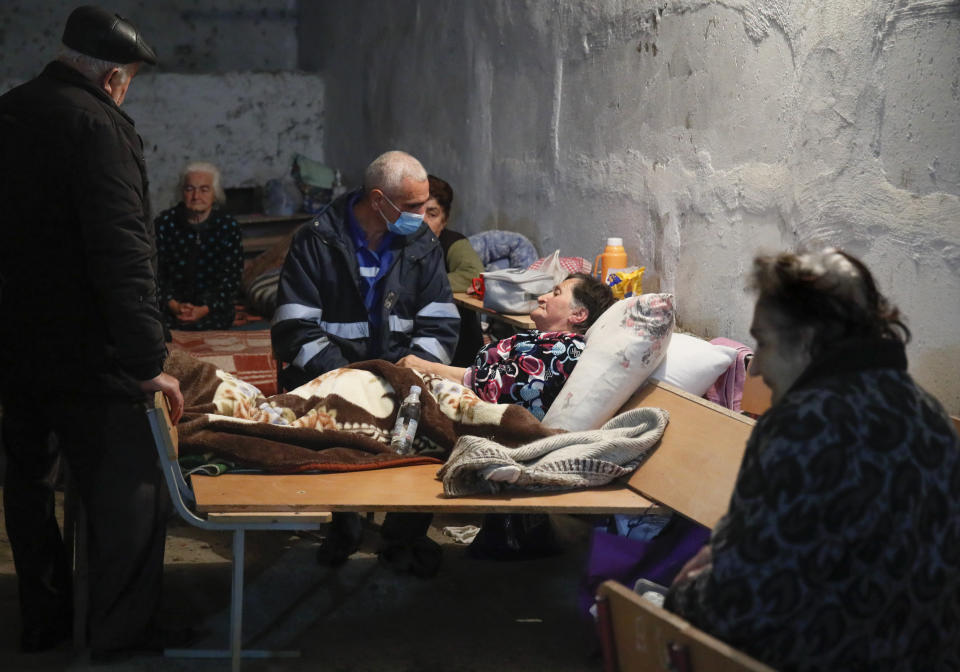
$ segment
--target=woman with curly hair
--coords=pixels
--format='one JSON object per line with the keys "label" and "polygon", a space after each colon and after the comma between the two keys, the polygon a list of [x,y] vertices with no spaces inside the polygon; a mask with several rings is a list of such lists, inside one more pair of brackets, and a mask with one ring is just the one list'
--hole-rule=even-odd
{"label": "woman with curly hair", "polygon": [[786,670],[960,670],[960,488],[960,450],[957,433],[940,404],[914,382],[907,372],[905,345],[911,335],[897,311],[879,291],[868,268],[854,256],[832,249],[810,254],[785,253],[755,258],[751,281],[758,294],[751,331],[757,345],[751,371],[771,387],[773,404],[757,423],[749,439],[728,511],[713,531],[709,544],[680,571],[668,594],[665,606],[708,632],[776,668]]}

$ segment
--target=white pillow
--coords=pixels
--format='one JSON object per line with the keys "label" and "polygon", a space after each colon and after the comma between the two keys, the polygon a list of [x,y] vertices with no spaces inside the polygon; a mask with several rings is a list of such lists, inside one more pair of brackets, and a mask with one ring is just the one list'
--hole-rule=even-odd
{"label": "white pillow", "polygon": [[674,324],[673,296],[669,294],[643,294],[618,301],[605,312],[585,334],[586,346],[576,366],[542,421],[545,426],[575,431],[598,428],[611,418],[623,404],[647,378],[664,357]]}
{"label": "white pillow", "polygon": [[711,344],[707,341],[690,335],[674,333],[670,341],[664,359],[650,377],[676,386],[696,396],[703,396],[710,387],[729,367],[737,358],[738,354],[736,349],[725,346]]}

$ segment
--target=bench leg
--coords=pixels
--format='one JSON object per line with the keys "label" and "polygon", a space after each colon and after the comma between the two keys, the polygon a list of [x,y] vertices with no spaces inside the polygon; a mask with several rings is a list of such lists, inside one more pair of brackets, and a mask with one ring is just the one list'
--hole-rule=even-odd
{"label": "bench leg", "polygon": [[163,652],[166,657],[195,658],[231,658],[231,672],[240,672],[241,658],[291,658],[300,656],[300,652],[287,650],[275,651],[242,649],[242,624],[245,550],[245,529],[235,529],[233,533],[232,552],[232,578],[229,635],[229,650],[191,649],[167,649]]}
{"label": "bench leg", "polygon": [[232,664],[232,672],[240,672],[240,657],[242,640],[243,584],[245,557],[245,530],[241,528],[234,531],[232,552],[233,578],[231,593],[230,638],[230,645]]}

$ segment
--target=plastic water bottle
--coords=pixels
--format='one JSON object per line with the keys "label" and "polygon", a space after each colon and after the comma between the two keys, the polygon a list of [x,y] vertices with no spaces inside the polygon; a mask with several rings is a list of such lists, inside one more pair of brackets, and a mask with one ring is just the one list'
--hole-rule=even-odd
{"label": "plastic water bottle", "polygon": [[342,194],[346,193],[347,189],[342,180],[342,176],[340,170],[336,170],[333,183],[332,184],[332,193],[331,198],[334,199],[338,198]]}
{"label": "plastic water bottle", "polygon": [[400,455],[408,455],[414,452],[414,442],[419,420],[421,407],[420,398],[421,388],[415,385],[410,387],[409,393],[402,403],[398,412],[395,425],[391,434],[391,448]]}
{"label": "plastic water bottle", "polygon": [[612,269],[621,269],[627,266],[627,257],[621,237],[609,237],[604,252],[597,256],[593,268],[593,275],[605,283],[608,275]]}

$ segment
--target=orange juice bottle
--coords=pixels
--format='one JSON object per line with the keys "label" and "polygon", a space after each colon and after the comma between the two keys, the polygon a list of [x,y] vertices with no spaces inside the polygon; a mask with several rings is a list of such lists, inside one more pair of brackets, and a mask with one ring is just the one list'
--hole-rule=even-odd
{"label": "orange juice bottle", "polygon": [[[608,237],[604,252],[596,257],[592,273],[600,279],[605,282],[610,269],[621,269],[627,267],[627,256],[620,237]],[[598,265],[599,267],[599,277],[598,274]]]}

